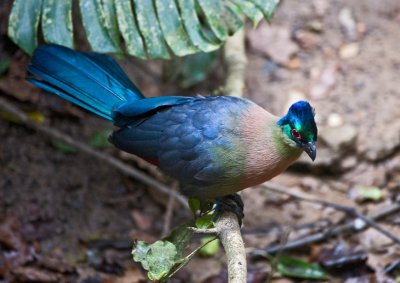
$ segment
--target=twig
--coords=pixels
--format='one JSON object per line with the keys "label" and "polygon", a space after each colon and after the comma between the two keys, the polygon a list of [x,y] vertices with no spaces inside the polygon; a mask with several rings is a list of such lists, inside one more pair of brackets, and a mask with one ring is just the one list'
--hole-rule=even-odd
{"label": "twig", "polygon": [[159,182],[127,164],[119,160],[108,154],[98,151],[83,143],[78,141],[67,135],[55,129],[48,126],[39,124],[31,120],[19,109],[4,99],[0,97],[0,106],[1,108],[17,117],[24,125],[48,136],[62,141],[86,153],[95,157],[100,160],[105,162],[114,167],[123,173],[138,180],[151,187],[153,187],[160,192],[167,195],[172,195],[180,204],[186,208],[188,207],[186,198]]}
{"label": "twig", "polygon": [[[170,229],[172,216],[173,214],[173,208],[175,203],[175,199],[173,195],[171,194],[169,197],[167,205],[167,207],[164,218],[164,222],[162,232],[162,237],[165,237],[168,233]],[[172,190],[175,191],[177,191],[178,184],[176,182],[173,186]]]}
{"label": "twig", "polygon": [[261,185],[266,188],[275,192],[288,195],[302,201],[320,204],[327,207],[331,207],[337,210],[344,212],[362,220],[366,224],[372,227],[396,243],[400,245],[400,239],[392,234],[384,228],[379,224],[375,222],[366,216],[357,211],[355,208],[323,200],[317,199],[311,196],[301,195],[290,191],[290,189],[276,184],[268,183]]}
{"label": "twig", "polygon": [[[354,224],[354,221],[331,228],[325,231],[313,234],[293,240],[285,244],[273,246],[265,249],[256,250],[251,253],[251,257],[263,257],[267,254],[273,254],[281,251],[285,251],[295,249],[302,247],[307,246],[313,243],[325,240],[329,238],[333,237],[350,232],[359,232],[363,229],[357,229]],[[375,221],[400,211],[400,203],[396,203],[377,211],[369,213],[366,218],[372,221]]]}

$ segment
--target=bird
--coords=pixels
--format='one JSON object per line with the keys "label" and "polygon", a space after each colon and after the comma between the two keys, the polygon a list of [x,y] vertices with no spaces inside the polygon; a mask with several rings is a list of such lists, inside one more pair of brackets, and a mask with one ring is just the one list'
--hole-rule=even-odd
{"label": "bird", "polygon": [[27,68],[30,75],[27,80],[37,86],[112,122],[118,128],[109,136],[109,141],[119,149],[135,155],[159,167],[163,172],[179,181],[181,185],[181,193],[189,197],[207,200],[231,196],[242,190],[262,183],[271,179],[284,171],[305,152],[314,161],[317,149],[317,128],[314,117],[316,112],[307,101],[299,101],[291,105],[284,117],[275,116],[248,99],[228,96],[163,96],[146,98],[124,72],[115,60],[110,56],[93,52],[80,52],[58,45],[49,44],[40,46],[36,49]]}

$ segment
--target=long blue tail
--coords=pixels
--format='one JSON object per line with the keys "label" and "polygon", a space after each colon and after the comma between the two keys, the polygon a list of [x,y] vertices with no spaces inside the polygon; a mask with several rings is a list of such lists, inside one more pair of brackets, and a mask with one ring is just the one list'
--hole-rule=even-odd
{"label": "long blue tail", "polygon": [[95,53],[88,53],[78,52],[62,46],[54,45],[43,45],[36,49],[27,70],[38,78],[28,78],[28,80],[34,84],[90,111],[113,122],[114,114],[114,110],[117,106],[127,102],[143,99],[144,97],[138,89],[129,79],[120,67],[111,57]]}

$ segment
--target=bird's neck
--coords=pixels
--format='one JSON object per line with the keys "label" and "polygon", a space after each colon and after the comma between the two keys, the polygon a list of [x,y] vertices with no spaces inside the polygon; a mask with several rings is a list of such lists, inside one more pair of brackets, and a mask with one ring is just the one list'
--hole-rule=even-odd
{"label": "bird's neck", "polygon": [[254,186],[270,179],[281,173],[301,155],[302,150],[294,146],[289,138],[283,133],[281,128],[277,123],[279,118],[269,113],[257,105],[251,107],[247,113],[242,133],[242,137],[245,145],[244,154],[246,160],[244,181],[246,186]]}

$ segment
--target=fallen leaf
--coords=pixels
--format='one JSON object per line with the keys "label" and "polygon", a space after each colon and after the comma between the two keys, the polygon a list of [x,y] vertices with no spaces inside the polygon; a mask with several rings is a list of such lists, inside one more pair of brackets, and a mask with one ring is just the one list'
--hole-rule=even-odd
{"label": "fallen leaf", "polygon": [[311,263],[298,259],[287,257],[280,256],[277,259],[276,267],[278,272],[283,275],[296,278],[309,279],[317,279],[324,280],[329,278],[329,276],[319,265],[315,263]]}

